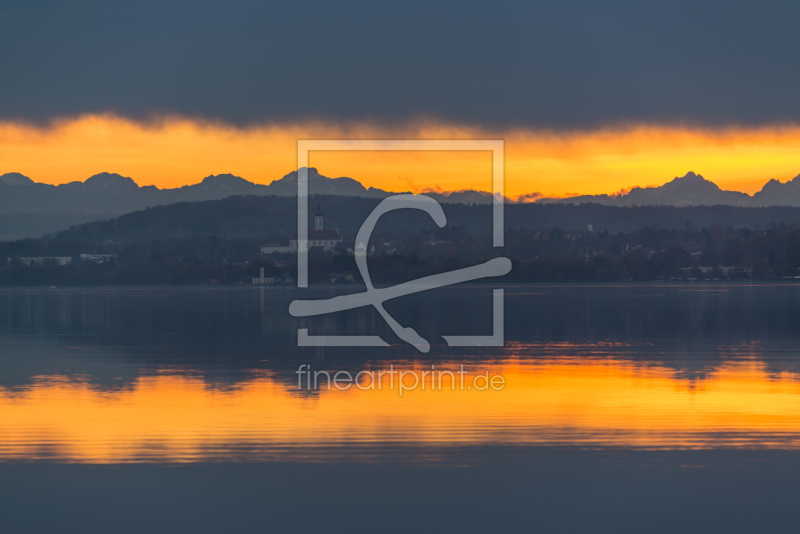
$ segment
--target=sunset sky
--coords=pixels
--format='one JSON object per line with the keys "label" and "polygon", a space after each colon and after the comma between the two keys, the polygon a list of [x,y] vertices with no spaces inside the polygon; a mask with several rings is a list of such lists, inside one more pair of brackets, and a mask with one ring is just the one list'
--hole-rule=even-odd
{"label": "sunset sky", "polygon": [[[503,139],[506,143],[506,194],[512,197],[535,193],[558,196],[615,192],[635,186],[660,185],[691,170],[725,188],[754,193],[770,178],[786,181],[800,174],[800,78],[796,73],[800,58],[794,23],[800,16],[797,3],[708,2],[701,7],[691,2],[611,7],[591,2],[520,3],[489,8],[479,3],[381,5],[368,3],[343,6],[313,1],[277,5],[238,0],[221,10],[205,0],[112,4],[91,0],[10,1],[0,3],[0,48],[11,53],[0,55],[0,173],[20,172],[39,182],[55,184],[84,179],[99,172],[117,172],[145,185],[172,187],[196,183],[209,174],[232,173],[258,183],[268,183],[295,169],[297,139]],[[369,186],[398,191],[490,189],[489,154],[314,153],[310,163],[326,176],[350,176]]]}
{"label": "sunset sky", "polygon": [[0,534],[246,533],[250,532],[648,534],[695,532],[736,534],[800,532],[800,45],[800,0],[387,0],[0,0]]}
{"label": "sunset sky", "polygon": [[[553,131],[515,128],[502,131],[428,122],[392,129],[358,124],[346,128],[324,123],[284,124],[244,127],[175,118],[143,123],[107,115],[96,115],[56,121],[50,128],[6,122],[0,125],[0,160],[4,172],[20,172],[39,182],[56,184],[85,179],[98,172],[115,172],[133,178],[138,184],[174,187],[196,183],[209,174],[231,173],[265,185],[296,168],[296,144],[298,139],[505,139],[506,154],[506,195],[513,197],[536,192],[552,195],[611,193],[634,186],[660,185],[691,170],[700,173],[723,188],[754,193],[770,178],[787,181],[800,173],[800,127],[723,128],[688,128],[648,125],[578,131]],[[310,161],[324,176],[349,176],[367,185],[393,191],[491,189],[491,156],[489,152],[311,152]]]}

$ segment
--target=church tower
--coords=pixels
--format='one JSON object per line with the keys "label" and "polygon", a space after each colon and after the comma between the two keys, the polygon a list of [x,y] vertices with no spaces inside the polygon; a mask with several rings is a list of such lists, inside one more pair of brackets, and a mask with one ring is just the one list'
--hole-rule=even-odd
{"label": "church tower", "polygon": [[315,213],[315,230],[323,230],[323,213],[322,213],[320,204],[318,203],[317,209]]}

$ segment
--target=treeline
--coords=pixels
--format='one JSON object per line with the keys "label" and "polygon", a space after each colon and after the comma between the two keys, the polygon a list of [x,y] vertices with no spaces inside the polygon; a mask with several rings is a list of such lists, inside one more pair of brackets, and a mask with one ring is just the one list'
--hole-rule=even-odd
{"label": "treeline", "polygon": [[[236,196],[220,200],[200,202],[186,202],[154,207],[110,219],[78,225],[51,236],[59,241],[81,241],[101,244],[107,241],[128,243],[210,236],[233,239],[287,238],[297,227],[297,206],[294,197],[266,196]],[[800,208],[783,207],[751,208],[728,206],[709,206],[687,207],[656,206],[620,207],[595,204],[505,204],[505,227],[539,231],[558,228],[568,231],[585,229],[591,223],[595,230],[613,233],[635,231],[640,228],[655,227],[680,230],[688,223],[695,228],[730,227],[749,227],[758,231],[766,231],[773,224],[800,224]],[[310,197],[309,224],[318,202],[322,207],[326,228],[338,228],[345,240],[353,240],[363,221],[381,200],[371,198],[319,195]],[[473,236],[492,229],[492,208],[488,205],[445,204],[443,208],[449,224],[465,227]],[[428,215],[418,210],[400,210],[381,217],[377,230],[388,230],[405,239],[434,225]]]}
{"label": "treeline", "polygon": [[[258,257],[262,240],[231,240],[214,237],[173,239],[127,244],[107,243],[99,246],[85,241],[69,241],[53,239],[27,239],[14,242],[0,243],[0,260],[5,261],[0,267],[0,285],[54,285],[65,286],[131,284],[203,284],[212,283],[231,284],[240,283],[249,276],[257,276],[259,272]],[[61,266],[47,264],[39,266],[25,266],[20,264],[19,257],[44,257],[68,256],[72,258],[72,264]],[[80,254],[108,254],[115,257],[101,263],[81,262]],[[273,270],[273,262],[262,262]]]}
{"label": "treeline", "polygon": [[[697,228],[687,223],[682,230],[658,228],[645,228],[631,232],[582,231],[510,229],[506,231],[504,248],[493,250],[490,232],[472,236],[464,227],[455,226],[416,235],[405,242],[403,252],[426,263],[452,268],[474,264],[499,254],[511,258],[514,266],[507,279],[514,282],[696,280],[782,279],[800,275],[800,225],[773,224],[766,231],[758,232],[748,228],[734,229],[731,225]],[[391,273],[393,263],[380,264],[383,274]]]}
{"label": "treeline", "polygon": [[[644,228],[631,232],[543,230],[508,229],[505,234],[505,247],[493,249],[491,232],[472,233],[467,226],[449,225],[444,228],[428,228],[404,237],[394,230],[377,231],[370,243],[369,271],[377,283],[396,283],[476,264],[501,255],[512,259],[514,266],[506,280],[512,282],[602,282],[606,281],[783,279],[800,275],[800,225],[774,224],[764,232],[729,226],[695,227],[687,223],[683,229]],[[55,239],[28,239],[0,244],[0,285],[198,284],[247,284],[264,269],[266,276],[289,284],[296,275],[296,257],[291,254],[260,254],[262,239],[231,239],[219,237],[191,237],[135,243],[107,242],[98,245],[90,241]],[[310,255],[309,274],[311,283],[351,280],[360,282],[351,242],[346,242],[334,252],[313,251]],[[60,267],[50,262],[43,265],[24,266],[20,257],[46,257],[69,256],[73,262]],[[81,262],[80,255],[85,253],[114,255],[102,263]]]}

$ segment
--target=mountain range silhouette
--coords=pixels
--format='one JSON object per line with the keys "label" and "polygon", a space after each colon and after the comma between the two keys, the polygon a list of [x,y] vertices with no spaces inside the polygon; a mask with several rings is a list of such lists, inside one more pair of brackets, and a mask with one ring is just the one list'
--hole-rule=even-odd
{"label": "mountain range silhouette", "polygon": [[[140,186],[131,178],[106,172],[95,175],[83,182],[77,181],[55,186],[35,182],[23,174],[11,172],[0,176],[0,213],[69,212],[122,214],[151,206],[191,201],[217,200],[236,195],[267,195],[290,196],[296,194],[297,170],[267,185],[257,184],[231,174],[209,175],[197,184],[168,189],[160,189],[154,186]],[[692,171],[683,176],[675,178],[662,186],[645,188],[635,187],[622,194],[583,195],[566,198],[538,198],[536,202],[587,203],[622,206],[643,205],[691,206],[707,205],[724,205],[758,207],[775,206],[800,206],[800,175],[784,183],[774,179],[769,180],[760,191],[751,196],[743,192],[724,190],[711,181]],[[315,194],[383,198],[395,193],[371,187],[367,188],[356,180],[347,177],[331,178],[324,176],[312,167],[309,171],[309,192]],[[466,190],[451,192],[425,192],[440,202],[490,203],[492,198],[489,192]]]}
{"label": "mountain range silhouette", "polygon": [[723,190],[714,183],[693,172],[689,172],[684,176],[675,178],[662,186],[645,188],[635,187],[626,193],[618,195],[584,195],[561,199],[539,199],[540,202],[572,203],[577,204],[591,202],[605,205],[626,206],[662,205],[669,206],[678,206],[727,205],[747,207],[789,206],[796,207],[800,206],[800,175],[789,181],[782,183],[774,179],[768,181],[761,190],[752,195],[737,191]]}
{"label": "mountain range silhouette", "polygon": [[[290,196],[295,195],[297,190],[297,171],[293,171],[268,185],[256,184],[231,174],[209,175],[197,184],[168,189],[160,189],[155,186],[140,186],[131,178],[106,172],[95,175],[83,182],[77,181],[59,185],[39,184],[19,173],[8,173],[0,176],[0,213],[53,213],[57,212],[122,214],[154,206],[183,202],[217,200],[236,195],[267,195]],[[395,193],[373,188],[367,188],[354,179],[346,177],[332,178],[321,175],[316,168],[309,168],[309,193],[314,194],[383,198]],[[491,203],[491,194],[471,190],[446,194],[430,193],[435,199],[446,202],[479,203]]]}
{"label": "mountain range silhouette", "polygon": [[[110,218],[150,207],[177,203],[216,200],[242,195],[258,195],[294,196],[297,190],[297,170],[267,185],[257,184],[231,174],[209,175],[199,183],[171,189],[163,189],[153,186],[140,186],[131,178],[111,173],[100,173],[85,180],[56,185],[37,183],[22,174],[13,172],[0,176],[0,240],[37,236],[94,220]],[[744,207],[762,207],[777,206],[800,207],[800,176],[784,183],[771,179],[753,196],[740,192],[723,190],[712,182],[693,172],[677,177],[662,186],[645,188],[636,187],[620,195],[585,195],[566,198],[537,198],[536,203],[582,204],[592,203],[610,206],[645,206],[654,205],[679,207],[725,205]],[[316,168],[309,168],[309,190],[310,194],[381,198],[395,193],[371,187],[367,188],[356,180],[346,177],[331,178],[320,174]],[[493,198],[489,192],[465,190],[453,192],[425,192],[439,202],[471,204],[490,204]]]}

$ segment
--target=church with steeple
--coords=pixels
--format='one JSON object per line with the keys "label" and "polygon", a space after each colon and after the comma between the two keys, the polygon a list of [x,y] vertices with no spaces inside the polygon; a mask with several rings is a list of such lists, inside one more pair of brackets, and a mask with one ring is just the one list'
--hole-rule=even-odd
{"label": "church with steeple", "polygon": [[[314,217],[314,228],[308,230],[308,251],[315,249],[333,252],[337,245],[343,241],[337,229],[330,229],[326,230],[324,227],[324,216],[319,202]],[[293,253],[298,250],[298,241],[297,232],[292,234],[290,242],[290,251]]]}

